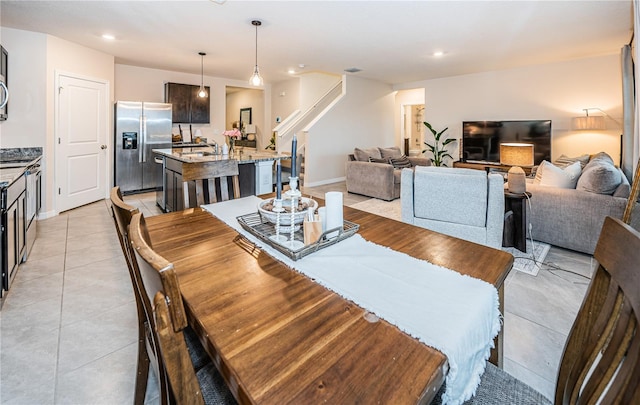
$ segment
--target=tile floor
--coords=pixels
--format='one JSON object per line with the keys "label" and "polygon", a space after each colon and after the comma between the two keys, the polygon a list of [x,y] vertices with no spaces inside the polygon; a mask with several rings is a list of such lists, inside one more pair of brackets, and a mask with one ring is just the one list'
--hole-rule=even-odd
{"label": "tile floor", "polygon": [[[135,305],[129,277],[115,232],[107,201],[100,201],[39,222],[38,236],[29,259],[20,269],[0,313],[0,404],[123,404],[132,402],[135,372],[137,327]],[[594,266],[590,256],[552,247],[545,261],[546,265],[535,278],[515,271],[507,278],[505,298],[505,369],[551,398],[555,387],[555,376],[565,340],[588,284],[589,279],[564,271],[552,271],[552,265],[589,277]],[[305,194],[323,196],[326,191],[343,191],[345,205],[351,205],[369,198],[346,193],[344,182],[304,190]],[[138,207],[147,217],[161,212],[155,205],[155,193],[124,197],[126,201]],[[153,387],[148,392],[148,404],[157,402]]]}

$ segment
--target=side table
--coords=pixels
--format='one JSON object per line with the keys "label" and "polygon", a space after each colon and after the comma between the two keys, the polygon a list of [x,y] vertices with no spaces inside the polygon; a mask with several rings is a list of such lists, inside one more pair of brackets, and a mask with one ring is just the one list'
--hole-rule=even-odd
{"label": "side table", "polygon": [[526,214],[526,206],[527,200],[533,195],[529,192],[521,193],[512,193],[506,189],[504,190],[505,202],[505,217],[502,247],[514,247],[526,254],[527,221]]}

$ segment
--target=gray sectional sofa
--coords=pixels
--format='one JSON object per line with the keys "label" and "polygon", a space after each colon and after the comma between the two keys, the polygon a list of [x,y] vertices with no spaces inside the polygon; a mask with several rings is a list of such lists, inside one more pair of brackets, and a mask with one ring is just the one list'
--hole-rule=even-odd
{"label": "gray sectional sofa", "polygon": [[[583,160],[584,167],[579,173],[572,188],[562,188],[547,184],[543,181],[527,179],[527,190],[533,194],[527,206],[527,213],[533,239],[561,247],[593,255],[606,215],[621,219],[625,208],[630,189],[629,182],[621,171],[613,166],[613,161],[605,154],[596,154]],[[554,162],[561,167],[569,160],[578,161],[579,158],[567,158]],[[632,223],[638,229],[637,225],[639,215],[634,215]],[[538,173],[537,178],[544,177],[546,169],[542,174]]]}
{"label": "gray sectional sofa", "polygon": [[[354,153],[349,155],[349,160],[345,165],[347,192],[359,194],[388,201],[396,199],[400,197],[401,168],[398,162],[403,161],[403,155],[398,147],[379,148],[375,147],[367,149],[355,148]],[[414,166],[430,166],[430,160],[426,158],[408,157],[407,160]]]}

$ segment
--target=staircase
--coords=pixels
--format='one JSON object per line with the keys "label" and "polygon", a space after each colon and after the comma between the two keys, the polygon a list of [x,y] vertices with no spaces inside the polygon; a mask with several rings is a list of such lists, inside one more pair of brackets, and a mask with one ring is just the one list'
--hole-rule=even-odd
{"label": "staircase", "polygon": [[[291,148],[291,143],[294,133],[297,137],[298,173],[300,187],[303,185],[305,168],[305,151],[307,131],[326,111],[330,110],[335,103],[343,96],[345,91],[343,85],[344,81],[341,80],[317,100],[313,105],[303,112],[296,110],[273,129],[276,141],[276,152],[283,154],[290,154]],[[290,166],[290,161],[283,161],[283,169],[288,163]]]}

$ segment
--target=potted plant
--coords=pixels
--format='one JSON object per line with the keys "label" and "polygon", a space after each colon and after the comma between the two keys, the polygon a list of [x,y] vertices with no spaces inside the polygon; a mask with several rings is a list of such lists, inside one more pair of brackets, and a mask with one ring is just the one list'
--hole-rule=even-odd
{"label": "potted plant", "polygon": [[449,158],[453,159],[452,155],[447,151],[447,145],[456,141],[456,139],[452,138],[446,138],[442,139],[442,135],[448,130],[448,127],[438,133],[431,125],[431,124],[426,121],[422,123],[430,130],[434,137],[434,142],[431,144],[425,141],[424,143],[427,147],[427,149],[422,150],[422,153],[429,151],[431,152],[433,156],[430,160],[434,166],[442,166],[447,167],[447,165],[444,161],[445,158]]}

